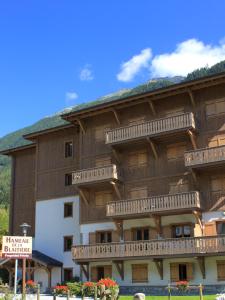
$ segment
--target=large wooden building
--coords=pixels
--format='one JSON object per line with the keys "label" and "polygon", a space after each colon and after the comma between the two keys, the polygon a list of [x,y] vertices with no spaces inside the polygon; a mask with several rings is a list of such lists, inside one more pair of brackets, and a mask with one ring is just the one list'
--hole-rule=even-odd
{"label": "large wooden building", "polygon": [[[107,276],[115,278],[125,291],[142,286],[151,292],[154,288],[181,280],[187,280],[194,284],[202,283],[210,290],[222,288],[225,283],[225,73],[188,82],[184,82],[164,88],[87,106],[80,109],[76,108],[61,116],[69,123],[62,126],[28,134],[24,138],[32,142],[28,145],[8,150],[3,153],[12,156],[12,189],[10,223],[11,234],[19,234],[19,224],[26,222],[32,225],[35,249],[63,263],[63,279],[67,280],[74,276],[81,276],[83,280],[89,279],[94,281]],[[61,268],[53,267],[50,286],[61,279]],[[45,282],[45,273],[36,271],[34,275],[36,280]]]}

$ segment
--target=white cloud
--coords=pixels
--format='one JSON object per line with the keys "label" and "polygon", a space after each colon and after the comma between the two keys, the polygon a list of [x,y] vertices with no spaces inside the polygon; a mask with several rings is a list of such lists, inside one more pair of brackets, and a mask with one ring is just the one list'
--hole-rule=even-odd
{"label": "white cloud", "polygon": [[78,98],[78,94],[75,92],[66,92],[65,99],[66,97],[66,104],[69,105],[74,104],[74,101]]}
{"label": "white cloud", "polygon": [[81,81],[90,81],[94,79],[93,70],[92,72],[91,65],[88,64],[84,66],[81,71],[79,76]]}
{"label": "white cloud", "polygon": [[152,52],[150,48],[146,48],[141,51],[140,54],[138,54],[134,56],[129,60],[126,62],[122,63],[120,72],[117,75],[117,79],[120,81],[127,82],[132,81],[137,74],[142,70],[145,68],[149,68],[149,64],[152,57]]}
{"label": "white cloud", "polygon": [[218,45],[214,45],[204,44],[203,42],[196,39],[190,39],[185,41],[178,44],[173,52],[157,55],[152,59],[151,68],[150,67],[152,77],[160,77],[167,76],[182,75],[184,76],[196,69],[207,66],[211,66],[218,62],[225,59],[225,39],[221,40]]}

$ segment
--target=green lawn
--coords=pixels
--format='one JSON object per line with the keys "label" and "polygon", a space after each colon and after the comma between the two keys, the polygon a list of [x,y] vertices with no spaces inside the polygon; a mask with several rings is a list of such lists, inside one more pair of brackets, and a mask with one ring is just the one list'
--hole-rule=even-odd
{"label": "green lawn", "polygon": [[[191,300],[198,300],[200,299],[199,296],[173,296],[172,295],[171,300],[184,300],[182,299]],[[148,296],[147,295],[146,300],[168,300],[168,296]],[[207,295],[202,298],[205,300],[215,300],[216,296],[214,295]],[[133,298],[133,296],[120,296],[119,300],[132,300]]]}

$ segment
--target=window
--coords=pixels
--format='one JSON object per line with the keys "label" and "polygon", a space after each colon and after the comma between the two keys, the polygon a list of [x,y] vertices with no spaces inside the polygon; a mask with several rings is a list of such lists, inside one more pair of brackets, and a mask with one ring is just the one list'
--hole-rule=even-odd
{"label": "window", "polygon": [[107,203],[112,201],[112,193],[109,191],[102,191],[100,192],[95,192],[95,205],[98,206],[105,206]]}
{"label": "window", "polygon": [[64,218],[71,217],[73,217],[73,203],[71,202],[67,203],[64,203]]}
{"label": "window", "polygon": [[225,279],[225,261],[217,261],[217,277],[218,281],[224,281]]}
{"label": "window", "polygon": [[69,268],[65,268],[67,269],[64,269],[64,281],[67,282],[71,281],[73,278],[73,269]]}
{"label": "window", "polygon": [[218,235],[223,234],[225,234],[225,222],[217,222],[216,225],[217,233]]}
{"label": "window", "polygon": [[73,155],[73,145],[72,141],[68,141],[70,142],[66,142],[65,145],[65,158],[72,157]]}
{"label": "window", "polygon": [[104,266],[99,266],[91,267],[91,280],[95,282],[96,282],[103,278],[111,278],[112,276],[112,266],[110,265],[106,265]]}
{"label": "window", "polygon": [[169,194],[174,194],[178,193],[187,192],[189,191],[189,188],[188,181],[181,178],[181,179],[178,180],[174,182],[170,182],[169,185]]}
{"label": "window", "polygon": [[138,166],[146,166],[148,161],[147,151],[146,150],[142,151],[144,150],[140,151],[129,153],[128,158],[128,165],[129,167]]}
{"label": "window", "polygon": [[65,236],[64,239],[64,250],[65,252],[70,251],[71,251],[72,246],[73,242],[73,236]]}
{"label": "window", "polygon": [[174,226],[173,227],[173,237],[176,238],[191,237],[191,226],[189,225],[176,225]]}
{"label": "window", "polygon": [[133,264],[132,267],[132,281],[133,283],[137,283],[148,282],[148,265],[146,264]]}
{"label": "window", "polygon": [[219,135],[221,136],[216,136],[210,139],[209,138],[208,145],[210,147],[216,147],[225,145],[225,136],[223,135]]}
{"label": "window", "polygon": [[137,199],[146,198],[148,196],[148,192],[147,187],[136,187],[129,190],[129,198],[132,199]]}
{"label": "window", "polygon": [[134,241],[143,240],[149,240],[149,228],[136,228],[134,229],[133,230],[133,239]]}
{"label": "window", "polygon": [[110,231],[101,231],[103,232],[98,232],[96,233],[97,237],[97,243],[111,243],[112,241],[112,232]]}
{"label": "window", "polygon": [[69,186],[72,185],[72,174],[65,174],[65,186]]}
{"label": "window", "polygon": [[171,263],[170,266],[170,276],[171,282],[175,282],[185,280],[189,281],[193,279],[193,264],[188,262],[189,263]]}
{"label": "window", "polygon": [[174,144],[167,147],[167,158],[169,161],[184,158],[184,153],[186,150],[186,145],[182,143],[183,144],[179,143],[178,144]]}
{"label": "window", "polygon": [[214,116],[225,113],[225,98],[221,99],[219,99],[212,101],[206,102],[206,115],[207,117]]}
{"label": "window", "polygon": [[96,158],[95,162],[95,166],[98,167],[102,167],[111,165],[111,158],[107,156],[106,157]]}

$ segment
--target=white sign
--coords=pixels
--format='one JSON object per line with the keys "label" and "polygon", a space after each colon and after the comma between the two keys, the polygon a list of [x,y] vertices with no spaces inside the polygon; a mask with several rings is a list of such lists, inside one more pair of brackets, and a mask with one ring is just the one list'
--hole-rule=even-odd
{"label": "white sign", "polygon": [[2,245],[2,257],[5,258],[12,258],[16,259],[25,258],[32,258],[32,237],[22,236],[3,236]]}

